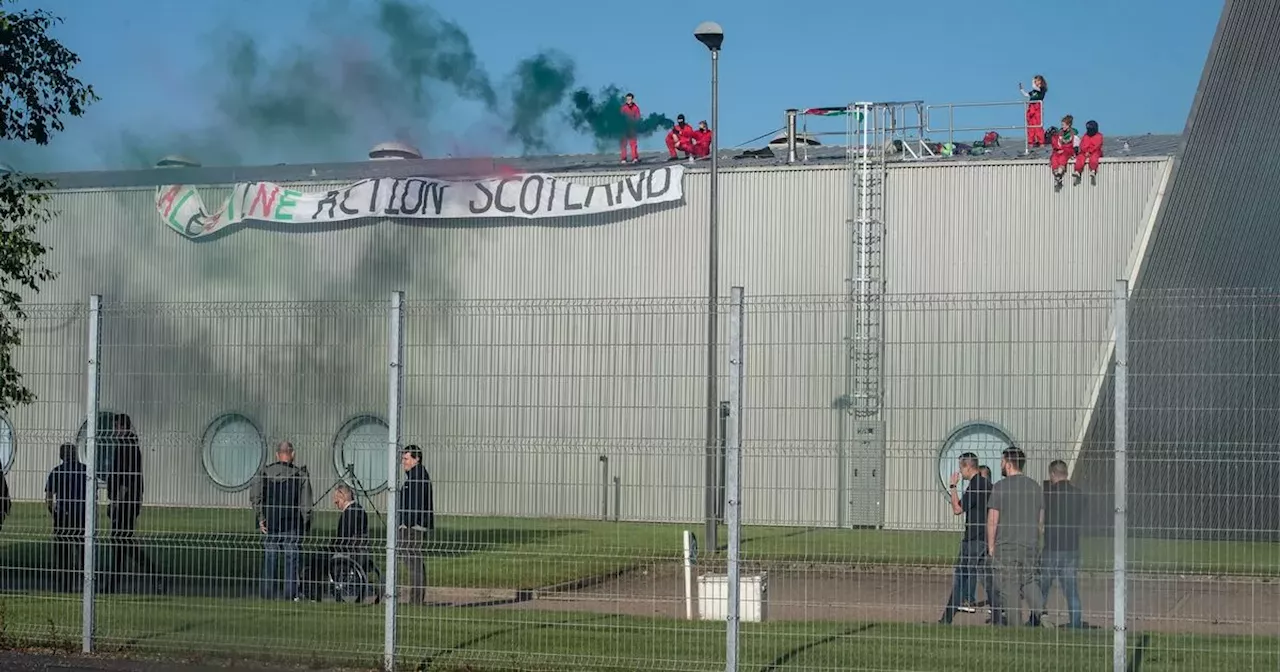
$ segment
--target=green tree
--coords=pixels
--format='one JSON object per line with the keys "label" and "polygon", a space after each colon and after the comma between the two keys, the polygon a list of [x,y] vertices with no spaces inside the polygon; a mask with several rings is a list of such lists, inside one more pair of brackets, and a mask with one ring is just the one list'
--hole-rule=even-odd
{"label": "green tree", "polygon": [[[63,20],[44,10],[6,10],[13,0],[0,0],[0,143],[13,142],[47,144],[52,135],[63,130],[66,116],[79,117],[97,98],[92,88],[70,74],[81,59],[49,34],[50,29]],[[0,412],[35,400],[13,361],[14,350],[22,344],[20,325],[25,319],[21,291],[38,292],[41,283],[54,279],[54,274],[43,262],[47,248],[36,238],[36,230],[57,215],[49,207],[48,183],[12,170],[0,175]]]}

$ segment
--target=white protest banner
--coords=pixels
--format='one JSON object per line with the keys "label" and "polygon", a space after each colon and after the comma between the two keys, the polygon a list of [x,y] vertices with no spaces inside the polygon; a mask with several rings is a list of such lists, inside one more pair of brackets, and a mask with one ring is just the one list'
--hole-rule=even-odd
{"label": "white protest banner", "polygon": [[425,177],[369,179],[326,191],[305,192],[266,182],[236,184],[230,196],[216,210],[207,210],[197,189],[189,185],[165,185],[156,190],[156,208],[163,222],[181,235],[193,239],[210,235],[249,221],[295,225],[322,224],[369,218],[449,219],[505,218],[536,219],[599,214],[682,200],[684,166],[673,165],[640,172],[613,183],[590,186],[539,173],[457,182]]}

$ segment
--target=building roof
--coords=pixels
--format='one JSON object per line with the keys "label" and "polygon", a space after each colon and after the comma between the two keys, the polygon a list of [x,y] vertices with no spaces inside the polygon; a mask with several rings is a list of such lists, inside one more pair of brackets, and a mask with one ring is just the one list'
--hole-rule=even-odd
{"label": "building roof", "polygon": [[[252,182],[350,181],[386,177],[433,176],[445,179],[491,175],[501,171],[560,173],[611,173],[632,171],[634,167],[621,165],[613,153],[504,158],[492,158],[368,160],[354,162],[236,167],[213,167],[71,172],[39,175],[62,189],[146,188],[167,184],[213,185]],[[1181,135],[1145,134],[1130,136],[1109,136],[1107,142],[1107,156],[1112,159],[1167,157],[1179,152]],[[984,154],[920,159],[929,162],[949,161],[962,163],[976,161],[1047,160],[1049,151],[1043,148],[1024,155],[1022,142],[1016,139],[1011,143]],[[848,146],[798,146],[798,166],[837,166],[850,160]],[[744,156],[745,149],[724,149],[720,151],[721,169],[732,169],[780,167],[785,165],[785,156],[774,148],[774,156]],[[644,152],[641,166],[662,165],[666,152]],[[694,171],[706,169],[707,163],[700,162],[691,167]]]}

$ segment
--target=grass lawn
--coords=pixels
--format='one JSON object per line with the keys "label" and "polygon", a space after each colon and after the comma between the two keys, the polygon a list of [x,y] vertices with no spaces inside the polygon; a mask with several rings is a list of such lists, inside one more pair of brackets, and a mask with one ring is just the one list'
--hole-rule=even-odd
{"label": "grass lawn", "polygon": [[[402,608],[398,632],[403,669],[480,670],[723,670],[724,623],[480,608]],[[99,651],[127,656],[162,655],[197,660],[271,658],[318,666],[376,667],[382,646],[382,609],[349,605],[273,603],[250,600],[103,597],[98,604]],[[740,654],[741,670],[881,670],[886,671],[971,669],[975,657],[981,657],[983,672],[1020,672],[1042,670],[1094,672],[1111,668],[1111,632],[1106,630],[1075,632],[1060,630],[834,622],[743,624]],[[1280,645],[1275,638],[1131,634],[1131,657],[1141,655],[1143,672],[1275,670],[1280,662]],[[77,647],[79,603],[73,599],[31,595],[4,595],[0,597],[0,647]]]}
{"label": "grass lawn", "polygon": [[[661,524],[544,519],[445,517],[438,518],[439,527],[431,543],[431,584],[438,586],[477,588],[538,588],[652,562],[679,561],[682,529],[701,531],[701,525]],[[151,553],[168,575],[195,579],[255,578],[259,572],[261,542],[247,510],[177,508],[147,508],[140,519],[140,531]],[[748,563],[775,567],[786,563],[950,567],[955,557],[958,535],[951,533],[751,527],[744,529],[743,557]],[[1133,539],[1129,547],[1130,571],[1280,577],[1280,555],[1273,544]],[[16,504],[0,538],[0,568],[37,569],[49,566],[49,521],[40,504]],[[1109,571],[1112,556],[1109,538],[1086,540],[1085,568]],[[337,515],[326,511],[315,520],[309,543],[319,548],[332,537]],[[98,524],[105,529],[105,512]],[[371,532],[380,538],[381,528]]]}

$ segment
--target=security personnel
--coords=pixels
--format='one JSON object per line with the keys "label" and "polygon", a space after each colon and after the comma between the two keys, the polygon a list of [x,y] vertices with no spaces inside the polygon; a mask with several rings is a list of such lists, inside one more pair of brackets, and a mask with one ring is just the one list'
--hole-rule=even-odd
{"label": "security personnel", "polygon": [[112,460],[106,476],[107,493],[110,500],[108,512],[111,526],[110,537],[112,547],[113,565],[112,587],[118,588],[127,564],[131,562],[152,579],[152,587],[158,592],[163,592],[164,586],[156,566],[137,542],[135,535],[137,520],[142,508],[144,485],[140,440],[133,428],[131,418],[125,414],[112,414],[109,432],[106,437]]}
{"label": "security personnel", "polygon": [[416,445],[409,445],[402,451],[402,467],[405,473],[405,479],[399,493],[398,529],[400,544],[401,559],[408,569],[410,582],[409,603],[417,605],[426,604],[425,544],[427,535],[434,529],[434,512],[432,487],[429,474],[422,464],[422,449]]}
{"label": "security personnel", "polygon": [[256,514],[259,531],[264,535],[264,553],[262,597],[272,599],[276,596],[279,578],[279,561],[284,560],[284,599],[300,601],[301,536],[310,528],[312,509],[311,487],[307,470],[294,464],[295,450],[291,442],[283,441],[277,445],[276,461],[263,467],[256,476],[251,487],[250,500]]}
{"label": "security personnel", "polygon": [[56,568],[59,572],[59,582],[66,586],[74,585],[76,578],[72,573],[83,569],[84,533],[88,484],[86,467],[79,459],[77,446],[71,442],[60,445],[59,454],[61,461],[48,475],[45,488],[45,504],[53,522]]}

